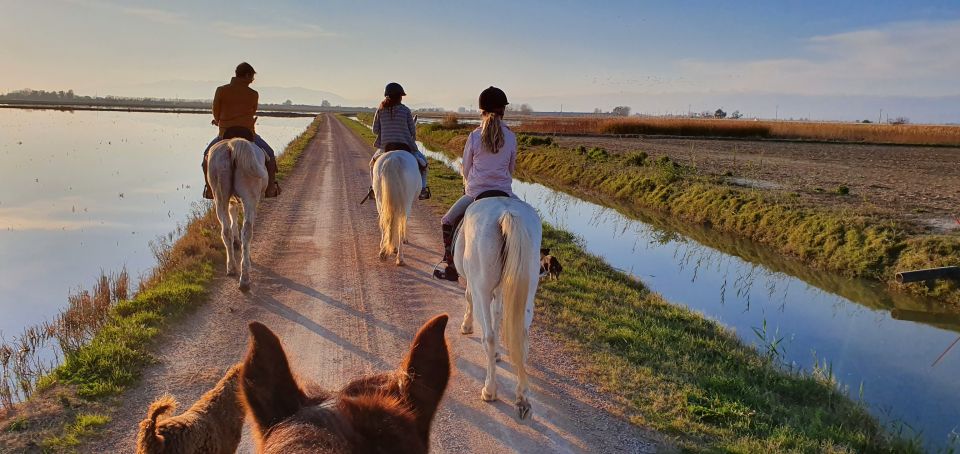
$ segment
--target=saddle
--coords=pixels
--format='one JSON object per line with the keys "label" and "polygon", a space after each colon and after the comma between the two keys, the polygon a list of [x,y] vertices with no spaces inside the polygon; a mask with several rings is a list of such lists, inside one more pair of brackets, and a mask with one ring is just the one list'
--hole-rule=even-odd
{"label": "saddle", "polygon": [[[510,197],[510,195],[503,191],[497,190],[488,190],[479,194],[474,200],[474,202],[487,198],[502,197]],[[452,239],[450,248],[451,254],[455,250],[456,242],[462,226],[463,215],[454,221],[454,226]]]}
{"label": "saddle", "polygon": [[255,136],[252,130],[248,128],[240,126],[227,127],[222,137],[223,141],[224,140],[235,138],[242,138],[251,142],[255,141]]}

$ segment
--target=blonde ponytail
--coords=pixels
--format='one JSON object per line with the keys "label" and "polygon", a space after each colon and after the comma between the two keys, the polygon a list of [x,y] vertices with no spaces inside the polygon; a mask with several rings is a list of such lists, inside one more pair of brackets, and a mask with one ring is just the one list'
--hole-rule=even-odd
{"label": "blonde ponytail", "polygon": [[484,111],[481,127],[481,143],[492,153],[498,153],[503,146],[505,141],[502,129],[501,120],[501,114],[493,112]]}

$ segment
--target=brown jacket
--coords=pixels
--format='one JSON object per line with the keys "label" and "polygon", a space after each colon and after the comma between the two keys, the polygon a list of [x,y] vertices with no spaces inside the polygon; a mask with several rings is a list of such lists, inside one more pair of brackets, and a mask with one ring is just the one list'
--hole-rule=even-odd
{"label": "brown jacket", "polygon": [[217,88],[213,103],[213,115],[220,129],[221,137],[227,128],[234,126],[248,127],[251,131],[255,131],[255,116],[258,105],[258,92],[250,88],[248,83],[243,82],[233,77],[230,83]]}

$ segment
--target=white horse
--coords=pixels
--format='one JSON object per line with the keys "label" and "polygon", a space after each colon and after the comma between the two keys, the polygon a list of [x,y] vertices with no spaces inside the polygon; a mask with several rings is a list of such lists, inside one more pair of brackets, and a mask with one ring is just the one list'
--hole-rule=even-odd
{"label": "white horse", "polygon": [[248,140],[237,138],[219,141],[210,148],[208,155],[208,183],[213,191],[215,208],[221,227],[221,238],[226,248],[227,260],[227,276],[236,276],[236,254],[233,248],[238,236],[239,210],[241,204],[243,211],[243,223],[240,237],[241,257],[239,286],[241,291],[247,292],[250,287],[250,266],[251,262],[249,248],[258,205],[267,186],[268,176],[265,164],[265,152]]}
{"label": "white horse", "polygon": [[402,246],[406,239],[407,220],[413,203],[422,189],[422,184],[417,160],[410,152],[403,150],[395,150],[383,154],[376,161],[373,169],[372,184],[379,216],[379,224],[381,235],[379,257],[382,261],[391,253],[397,253],[396,266],[404,265]]}
{"label": "white horse", "polygon": [[494,401],[497,397],[496,371],[498,326],[502,317],[505,341],[517,374],[516,406],[520,420],[527,418],[530,412],[528,377],[525,368],[528,345],[528,331],[533,318],[534,298],[539,280],[539,252],[541,243],[542,227],[539,216],[529,204],[514,198],[497,197],[478,200],[469,206],[465,214],[455,247],[454,264],[467,281],[466,300],[466,312],[460,329],[463,334],[473,333],[473,318],[476,313],[482,327],[482,341],[487,357],[487,372],[480,398],[486,401]]}

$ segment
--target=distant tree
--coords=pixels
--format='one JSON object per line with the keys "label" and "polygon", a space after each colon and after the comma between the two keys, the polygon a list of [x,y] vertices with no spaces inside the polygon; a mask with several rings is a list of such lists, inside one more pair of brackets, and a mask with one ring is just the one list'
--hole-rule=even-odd
{"label": "distant tree", "polygon": [[872,121],[868,119],[864,119],[861,123],[868,124],[873,123]]}
{"label": "distant tree", "polygon": [[723,108],[719,108],[713,113],[714,118],[721,119],[726,118],[727,114],[726,112],[721,109]]}
{"label": "distant tree", "polygon": [[321,107],[331,107],[331,105],[329,101],[324,99],[323,101],[322,99]]}
{"label": "distant tree", "polygon": [[532,107],[525,103],[519,106],[517,110],[521,113],[526,114],[532,113],[534,111]]}
{"label": "distant tree", "polygon": [[888,121],[891,124],[896,125],[900,125],[909,124],[910,120],[906,117],[901,116]]}
{"label": "distant tree", "polygon": [[595,114],[601,114],[602,112],[602,110],[598,107],[593,110],[594,115]]}
{"label": "distant tree", "polygon": [[457,112],[462,113],[466,113],[468,108],[461,106],[459,108],[458,106]]}
{"label": "distant tree", "polygon": [[730,114],[730,118],[733,119],[739,119],[743,117],[743,116],[739,110],[736,110]]}
{"label": "distant tree", "polygon": [[628,106],[618,106],[613,108],[612,112],[614,115],[621,116],[629,116],[631,108]]}
{"label": "distant tree", "polygon": [[286,106],[292,106],[293,104],[292,100],[288,99],[281,103]]}

